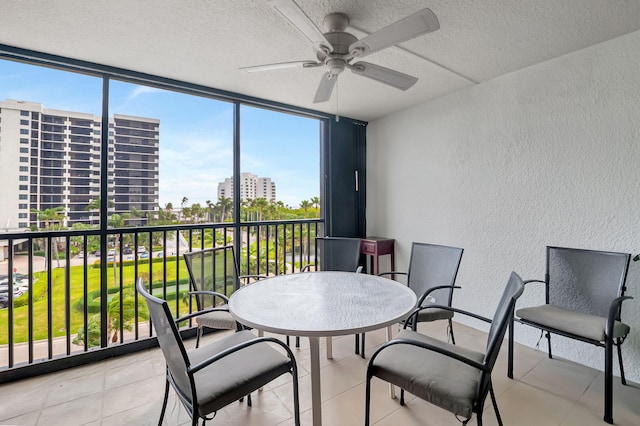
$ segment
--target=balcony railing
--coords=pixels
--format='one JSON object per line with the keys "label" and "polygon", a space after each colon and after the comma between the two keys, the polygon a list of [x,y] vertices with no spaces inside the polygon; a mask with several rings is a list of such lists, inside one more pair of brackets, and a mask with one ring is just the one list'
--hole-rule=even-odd
{"label": "balcony railing", "polygon": [[[101,230],[0,233],[0,383],[44,372],[131,352],[154,345],[144,302],[139,299],[134,284],[137,277],[141,277],[152,286],[152,293],[168,301],[174,315],[181,316],[196,308],[185,295],[189,288],[188,273],[182,255],[189,251],[231,244],[235,246],[241,274],[277,275],[297,272],[303,265],[314,262],[314,237],[322,234],[322,219],[303,220],[206,224],[190,224]],[[107,253],[99,252],[102,238],[107,238]],[[186,324],[186,334],[193,332],[193,324]],[[228,296],[236,289],[229,289]]]}

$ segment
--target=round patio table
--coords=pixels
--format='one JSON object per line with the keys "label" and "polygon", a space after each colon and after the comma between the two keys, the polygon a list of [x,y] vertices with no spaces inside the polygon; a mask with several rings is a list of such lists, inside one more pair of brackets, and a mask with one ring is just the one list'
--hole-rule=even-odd
{"label": "round patio table", "polygon": [[[404,285],[388,279],[366,274],[348,272],[323,271],[273,276],[237,290],[230,298],[229,309],[238,322],[257,329],[280,334],[308,337],[310,344],[313,426],[321,426],[321,411],[319,349],[319,338],[362,333],[389,326],[406,317],[416,306],[416,297],[413,291]],[[328,339],[328,354],[331,346]]]}

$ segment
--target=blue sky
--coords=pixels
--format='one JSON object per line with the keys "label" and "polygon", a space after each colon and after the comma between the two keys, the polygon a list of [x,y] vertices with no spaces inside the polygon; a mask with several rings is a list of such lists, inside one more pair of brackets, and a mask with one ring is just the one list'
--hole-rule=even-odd
{"label": "blue sky", "polygon": [[[110,81],[110,116],[115,113],[160,119],[160,207],[171,201],[176,208],[184,196],[191,204],[217,200],[217,183],[232,175],[233,105],[229,103],[117,81]],[[270,177],[276,183],[277,199],[296,208],[301,201],[319,195],[319,121],[247,106],[241,106],[241,170],[263,177]],[[101,114],[102,81],[96,78],[8,61],[0,60],[0,101],[11,99],[42,103],[46,108],[91,113],[97,116]]]}

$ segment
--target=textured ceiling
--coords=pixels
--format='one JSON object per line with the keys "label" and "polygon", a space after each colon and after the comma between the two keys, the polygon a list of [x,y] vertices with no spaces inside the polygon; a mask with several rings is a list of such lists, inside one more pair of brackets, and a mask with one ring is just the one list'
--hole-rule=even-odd
{"label": "textured ceiling", "polygon": [[404,92],[348,72],[340,74],[337,90],[329,102],[318,104],[311,103],[324,69],[284,69],[249,74],[237,68],[268,63],[316,59],[313,50],[302,35],[262,0],[3,0],[0,10],[0,43],[172,78],[257,97],[369,121],[410,106],[640,29],[640,2],[635,0],[546,0],[524,1],[484,0],[295,0],[302,10],[322,29],[322,20],[328,12],[346,12],[352,21],[348,31],[360,38],[428,6],[437,16],[442,27],[437,31],[370,55],[366,60],[420,78],[415,86]]}

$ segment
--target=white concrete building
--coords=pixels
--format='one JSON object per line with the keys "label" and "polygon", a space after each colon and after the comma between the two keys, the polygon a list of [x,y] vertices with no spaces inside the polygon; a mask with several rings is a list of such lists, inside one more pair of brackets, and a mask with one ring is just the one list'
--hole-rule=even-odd
{"label": "white concrete building", "polygon": [[[241,173],[240,180],[240,197],[242,201],[252,199],[263,198],[269,201],[276,201],[276,184],[268,177],[259,177],[256,175],[249,173]],[[226,178],[224,182],[218,182],[218,199],[222,197],[233,198],[234,194],[233,178]]]}
{"label": "white concrete building", "polygon": [[[101,158],[100,146],[101,136],[101,117],[85,113],[47,109],[40,103],[10,100],[0,103],[0,180],[2,187],[0,194],[0,227],[24,229],[37,224],[37,215],[30,210],[44,210],[64,206],[65,225],[70,226],[74,223],[97,223],[99,212],[88,212],[85,207],[94,199],[99,197]],[[143,212],[152,212],[158,209],[159,137],[159,120],[127,116],[115,114],[109,121],[108,184],[110,199],[114,203],[110,210],[115,213],[129,212],[133,207]]]}

